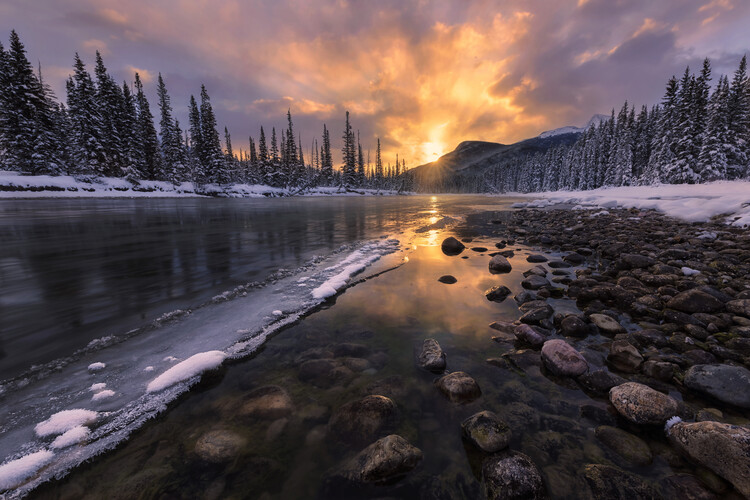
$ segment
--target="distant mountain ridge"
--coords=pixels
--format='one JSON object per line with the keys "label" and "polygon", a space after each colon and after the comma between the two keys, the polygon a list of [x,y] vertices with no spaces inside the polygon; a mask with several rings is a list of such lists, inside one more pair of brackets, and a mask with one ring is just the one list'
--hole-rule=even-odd
{"label": "distant mountain ridge", "polygon": [[415,190],[423,192],[485,192],[483,175],[491,168],[514,161],[526,155],[543,152],[558,145],[568,145],[574,143],[584,131],[609,117],[605,115],[596,114],[582,127],[568,126],[544,132],[538,136],[509,145],[483,141],[463,141],[452,151],[442,156],[437,160],[414,168],[406,172]]}

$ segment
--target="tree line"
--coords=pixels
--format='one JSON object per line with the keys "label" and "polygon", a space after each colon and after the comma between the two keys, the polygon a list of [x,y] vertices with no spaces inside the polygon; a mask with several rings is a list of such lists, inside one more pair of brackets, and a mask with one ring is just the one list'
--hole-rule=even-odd
{"label": "tree line", "polygon": [[564,190],[587,190],[610,186],[699,183],[750,178],[750,83],[747,72],[747,59],[745,55],[730,81],[727,76],[721,75],[712,90],[711,60],[705,58],[699,75],[692,73],[688,66],[679,81],[674,75],[669,79],[662,102],[649,109],[644,105],[638,113],[626,102],[616,115],[613,109],[609,118],[586,130],[575,143],[551,148],[546,151],[516,158],[495,166],[484,173],[483,184],[485,190],[504,192],[530,192]]}
{"label": "tree line", "polygon": [[189,125],[184,130],[175,117],[164,79],[158,74],[158,130],[139,74],[135,73],[133,82],[118,84],[108,72],[101,55],[97,50],[93,78],[77,53],[74,58],[73,71],[66,82],[66,104],[57,101],[49,85],[43,80],[41,66],[36,72],[28,60],[24,46],[14,29],[7,51],[0,42],[0,168],[35,175],[68,175],[124,178],[134,183],[143,180],[161,180],[177,184],[188,181],[200,186],[211,184],[221,186],[237,183],[260,184],[298,190],[318,186],[336,186],[344,188],[407,189],[403,173],[407,164],[396,156],[395,165],[384,165],[379,138],[373,166],[368,150],[366,157],[358,133],[354,133],[347,110],[346,115],[342,151],[343,165],[334,169],[330,131],[324,123],[321,145],[316,138],[310,144],[311,158],[305,159],[301,137],[294,129],[291,110],[287,111],[287,127],[278,134],[275,127],[271,128],[270,141],[263,126],[256,141],[252,136],[248,138],[247,150],[234,150],[229,130],[224,126],[224,148],[221,142],[215,113],[206,87],[202,84],[199,98],[190,97],[188,109]]}

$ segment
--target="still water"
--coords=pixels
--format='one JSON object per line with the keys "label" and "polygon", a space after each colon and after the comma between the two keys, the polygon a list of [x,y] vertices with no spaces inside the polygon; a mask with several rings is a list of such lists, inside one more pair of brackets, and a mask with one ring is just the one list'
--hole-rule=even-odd
{"label": "still water", "polygon": [[116,200],[100,199],[0,200],[0,380],[15,377],[32,365],[46,363],[86,346],[93,339],[129,331],[169,311],[197,306],[217,294],[241,284],[262,280],[280,268],[295,268],[315,255],[325,255],[344,244],[398,232],[414,224],[423,223],[448,205],[452,214],[464,213],[473,203],[487,203],[487,197],[443,196],[433,202],[429,196],[406,197],[348,197],[256,199],[158,199]]}

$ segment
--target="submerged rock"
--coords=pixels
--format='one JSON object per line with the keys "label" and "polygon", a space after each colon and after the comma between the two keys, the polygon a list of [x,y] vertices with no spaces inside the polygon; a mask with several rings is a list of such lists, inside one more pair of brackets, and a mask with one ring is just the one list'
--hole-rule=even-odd
{"label": "submerged rock", "polygon": [[531,254],[526,257],[527,262],[532,263],[543,263],[548,261],[548,258],[543,255],[539,254]]}
{"label": "submerged rock", "polygon": [[610,347],[609,353],[607,357],[608,362],[617,370],[628,373],[637,373],[639,368],[643,362],[643,358],[637,349],[626,340],[615,340]]}
{"label": "submerged rock", "polygon": [[418,359],[419,366],[424,369],[435,372],[442,372],[446,366],[446,356],[439,344],[435,339],[425,339]]}
{"label": "submerged rock", "polygon": [[508,447],[511,437],[511,430],[495,413],[488,411],[482,411],[471,416],[463,421],[461,425],[464,437],[485,452],[492,453],[497,452]]}
{"label": "submerged rock", "polygon": [[451,256],[458,255],[466,248],[465,245],[455,238],[453,237],[448,237],[441,243],[441,248],[444,254]]}
{"label": "submerged rock", "polygon": [[413,446],[405,439],[399,435],[391,434],[376,441],[368,446],[344,465],[336,474],[349,481],[357,483],[377,483],[391,480],[407,473],[415,468],[422,459],[423,455],[421,450]]}
{"label": "submerged rock", "polygon": [[334,412],[328,424],[328,435],[338,440],[356,445],[363,445],[371,442],[386,431],[394,427],[398,418],[398,410],[396,404],[388,397],[377,395],[370,395],[361,399],[344,404]]}
{"label": "submerged rock", "polygon": [[703,364],[693,366],[685,373],[684,384],[689,388],[707,394],[721,401],[743,408],[750,408],[750,371],[743,367],[727,365],[708,365]]}
{"label": "submerged rock", "polygon": [[750,497],[750,432],[747,428],[717,422],[706,421],[692,423],[678,422],[668,430],[668,437],[675,446],[697,463],[709,469],[733,484],[736,489],[746,497]]}
{"label": "submerged rock", "polygon": [[515,326],[514,333],[515,337],[521,342],[531,345],[533,347],[541,347],[545,342],[547,338],[532,327],[526,324]]}
{"label": "submerged rock", "polygon": [[251,391],[248,395],[248,400],[240,407],[239,414],[242,416],[259,418],[272,420],[288,416],[291,414],[294,409],[292,401],[288,394],[283,388],[273,385],[269,385]]}
{"label": "submerged rock", "polygon": [[531,290],[538,290],[542,288],[550,287],[551,283],[545,278],[541,276],[535,275],[531,275],[522,281],[521,284],[524,289]]}
{"label": "submerged rock", "polygon": [[671,397],[642,384],[634,382],[627,382],[611,389],[609,393],[610,401],[618,412],[633,423],[639,424],[662,425],[670,418],[678,414],[679,410],[677,401]]}
{"label": "submerged rock", "polygon": [[543,481],[540,472],[529,457],[519,452],[505,452],[486,458],[482,464],[482,474],[486,498],[490,500],[539,500],[547,498]]}
{"label": "submerged rock", "polygon": [[589,464],[584,467],[582,475],[586,485],[590,488],[591,496],[596,499],[619,499],[624,500],[635,499],[654,500],[660,497],[653,486],[636,476],[617,467],[600,464]]}
{"label": "submerged rock", "polygon": [[569,315],[562,320],[560,324],[560,333],[565,336],[584,337],[589,334],[589,326],[579,316],[573,315]]}
{"label": "submerged rock", "polygon": [[626,332],[625,328],[621,326],[618,322],[609,316],[608,315],[595,313],[588,316],[592,323],[596,325],[603,334],[608,335],[614,335]]}
{"label": "submerged rock", "polygon": [[481,391],[478,385],[474,379],[464,372],[459,371],[451,373],[442,377],[435,382],[436,387],[449,399],[453,402],[462,403],[472,402],[481,396]]}
{"label": "submerged rock", "polygon": [[489,269],[490,273],[495,274],[507,273],[511,271],[512,267],[508,260],[503,256],[498,254],[498,255],[493,256],[489,263]]}
{"label": "submerged rock", "polygon": [[454,284],[458,281],[457,280],[454,276],[450,275],[445,275],[438,278],[439,283],[440,282],[446,284]]}
{"label": "submerged rock", "polygon": [[225,430],[214,430],[206,433],[201,436],[196,443],[194,451],[202,460],[212,463],[221,463],[229,461],[235,458],[247,442],[245,438],[236,433]]}
{"label": "submerged rock", "polygon": [[627,380],[604,369],[600,369],[581,375],[577,380],[584,389],[599,395],[607,395],[612,388],[627,382]]}
{"label": "submerged rock", "polygon": [[581,354],[566,342],[560,339],[554,339],[545,342],[542,348],[541,354],[546,368],[555,375],[576,377],[585,373],[588,369],[588,364]]}
{"label": "submerged rock", "polygon": [[595,432],[596,438],[619,455],[635,465],[644,466],[650,464],[654,458],[648,445],[644,441],[632,434],[612,426],[604,425],[596,428]]}

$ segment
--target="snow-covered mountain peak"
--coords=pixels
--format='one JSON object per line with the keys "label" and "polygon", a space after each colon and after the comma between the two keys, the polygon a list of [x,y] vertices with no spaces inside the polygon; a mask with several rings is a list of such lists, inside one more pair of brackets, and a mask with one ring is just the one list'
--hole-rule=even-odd
{"label": "snow-covered mountain peak", "polygon": [[568,126],[563,127],[543,132],[537,137],[542,138],[546,138],[564,134],[579,134],[591,127],[596,126],[603,121],[609,118],[607,115],[599,114],[594,114],[584,127]]}

